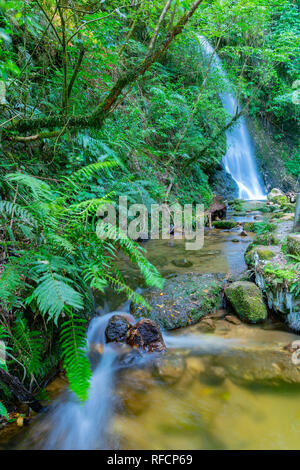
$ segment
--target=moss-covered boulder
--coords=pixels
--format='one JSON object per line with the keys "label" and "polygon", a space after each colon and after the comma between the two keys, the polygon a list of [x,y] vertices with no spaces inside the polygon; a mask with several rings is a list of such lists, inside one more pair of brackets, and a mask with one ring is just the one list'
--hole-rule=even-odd
{"label": "moss-covered boulder", "polygon": [[267,196],[268,200],[281,206],[288,203],[289,201],[287,197],[281,190],[277,188],[273,188],[268,194]]}
{"label": "moss-covered boulder", "polygon": [[179,275],[166,280],[163,290],[155,289],[151,289],[143,295],[152,308],[149,312],[142,306],[132,305],[132,311],[135,317],[145,317],[150,318],[159,324],[163,329],[173,329],[190,325],[196,323],[206,315],[214,312],[221,307],[224,282],[217,274],[204,274],[188,273],[190,274]]}
{"label": "moss-covered boulder", "polygon": [[232,220],[220,220],[218,221],[214,221],[212,224],[214,228],[223,229],[229,229],[233,228],[237,226],[237,222]]}
{"label": "moss-covered boulder", "polygon": [[251,248],[246,250],[245,256],[245,260],[248,265],[252,267],[258,262],[263,261],[268,261],[272,260],[277,256],[280,254],[280,247],[275,245],[271,245],[267,246],[263,245],[253,245],[250,247]]}
{"label": "moss-covered boulder", "polygon": [[267,232],[266,233],[258,234],[257,234],[253,240],[253,244],[258,245],[262,245],[266,246],[271,245],[278,245],[280,242],[279,238],[273,233]]}
{"label": "moss-covered boulder", "polygon": [[293,233],[289,235],[288,234],[287,243],[287,249],[289,253],[293,255],[300,256],[300,233]]}
{"label": "moss-covered boulder", "polygon": [[259,288],[253,283],[246,281],[237,281],[228,286],[225,290],[226,296],[230,303],[241,320],[250,323],[254,323],[263,322],[267,317],[267,310],[265,305]]}

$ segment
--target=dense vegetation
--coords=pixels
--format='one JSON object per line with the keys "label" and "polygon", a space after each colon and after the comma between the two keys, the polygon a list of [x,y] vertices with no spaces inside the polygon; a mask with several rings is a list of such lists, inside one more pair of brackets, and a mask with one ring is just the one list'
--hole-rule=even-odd
{"label": "dense vegetation", "polygon": [[[85,355],[85,324],[94,313],[93,290],[103,291],[109,285],[142,303],[146,301],[127,286],[117,267],[117,255],[121,249],[141,271],[147,285],[161,286],[162,281],[158,272],[147,260],[143,249],[135,242],[117,235],[114,241],[99,240],[99,231],[117,231],[114,227],[103,226],[97,217],[98,210],[121,195],[127,195],[129,202],[202,202],[207,206],[211,203],[214,174],[226,149],[225,130],[230,124],[217,94],[226,86],[201,52],[196,33],[207,37],[217,50],[244,105],[243,111],[271,124],[278,140],[289,141],[284,164],[292,179],[299,175],[300,156],[297,132],[299,126],[298,83],[300,67],[299,48],[300,15],[297,1],[260,0],[192,1],[141,1],[43,0],[27,1],[0,1],[0,99],[1,121],[0,208],[1,227],[0,238],[0,339],[7,341],[7,362],[1,366],[17,377],[32,391],[38,391],[53,368],[62,360],[72,388],[83,401],[87,395],[91,369]],[[0,383],[1,400],[11,399],[11,391]],[[4,406],[0,401],[0,413],[6,414]]]}

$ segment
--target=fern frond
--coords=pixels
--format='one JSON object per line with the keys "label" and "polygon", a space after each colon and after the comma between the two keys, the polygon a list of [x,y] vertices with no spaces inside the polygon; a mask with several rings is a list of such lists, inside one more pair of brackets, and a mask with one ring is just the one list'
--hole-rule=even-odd
{"label": "fern frond", "polygon": [[96,233],[99,239],[103,239],[108,238],[113,240],[117,240],[123,252],[127,254],[132,263],[138,266],[140,270],[144,277],[147,286],[153,286],[161,289],[164,282],[160,274],[156,268],[150,263],[142,253],[144,250],[137,243],[132,240],[123,232],[119,228],[108,223],[98,222],[96,229]]}
{"label": "fern frond", "polygon": [[20,267],[15,264],[11,264],[6,267],[2,273],[0,277],[0,298],[3,306],[7,311],[14,307],[20,306],[21,302],[18,292],[25,284],[23,279],[22,279]]}
{"label": "fern frond", "polygon": [[8,413],[6,408],[2,402],[0,400],[0,416],[2,416],[6,418],[7,419],[9,419]]}
{"label": "fern frond", "polygon": [[14,214],[14,218],[15,217],[19,218],[26,222],[30,223],[32,225],[36,225],[36,221],[33,216],[32,213],[22,206],[16,203],[11,202],[6,200],[2,200],[1,202],[0,200],[0,212],[4,213],[4,212],[11,216]]}
{"label": "fern frond", "polygon": [[74,254],[75,250],[75,248],[70,241],[63,237],[59,235],[53,233],[49,233],[45,236],[50,245],[52,245],[55,251],[60,250],[61,250],[67,254]]}
{"label": "fern frond", "polygon": [[19,184],[29,188],[32,193],[37,199],[49,201],[49,200],[53,199],[53,191],[51,187],[45,182],[38,179],[31,175],[15,172],[17,173],[11,173],[6,175],[6,179],[10,181],[19,183]]}
{"label": "fern frond", "polygon": [[[50,260],[42,260],[37,265],[36,270],[40,276],[37,279],[38,285],[26,300],[29,304],[34,298],[36,301],[39,309],[43,315],[48,315],[48,319],[53,319],[56,325],[60,315],[65,307],[68,306],[72,307],[76,310],[79,310],[83,308],[83,300],[82,295],[71,286],[74,282],[73,280],[57,273],[54,267],[57,269],[58,265],[55,266],[48,261]],[[60,264],[65,267],[65,262]],[[56,256],[56,260],[61,259]]]}
{"label": "fern frond", "polygon": [[29,328],[26,319],[22,315],[18,315],[14,323],[12,330],[13,336],[12,340],[14,344],[13,351],[19,351],[22,359],[22,362],[28,374],[38,374],[42,366],[42,362],[43,340],[41,336],[40,332],[31,330]]}
{"label": "fern frond", "polygon": [[82,168],[73,173],[69,180],[74,181],[78,181],[82,179],[82,178],[87,179],[88,179],[96,173],[102,170],[118,166],[118,162],[111,160],[105,160],[105,161],[93,163]]}
{"label": "fern frond", "polygon": [[64,361],[64,365],[70,385],[71,390],[76,394],[81,401],[83,401],[87,399],[91,375],[91,370],[89,361],[86,354],[86,320],[80,318],[73,313],[69,311],[70,318],[61,325],[61,331],[60,338],[62,349],[62,353]]}

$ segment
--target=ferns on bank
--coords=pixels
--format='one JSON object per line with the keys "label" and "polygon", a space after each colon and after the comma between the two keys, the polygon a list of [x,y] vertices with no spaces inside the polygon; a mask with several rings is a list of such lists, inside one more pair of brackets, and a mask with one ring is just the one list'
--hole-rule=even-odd
{"label": "ferns on bank", "polygon": [[91,375],[91,371],[89,361],[86,354],[86,320],[76,316],[70,309],[66,309],[70,318],[61,325],[62,330],[60,336],[60,340],[62,348],[62,354],[67,375],[72,391],[83,401],[87,399],[89,386]]}
{"label": "ferns on bank", "polygon": [[0,416],[2,416],[6,418],[7,419],[9,419],[8,413],[6,408],[4,404],[0,401]]}
{"label": "ferns on bank", "polygon": [[[120,250],[139,268],[144,277],[147,286],[162,287],[162,280],[158,272],[147,260],[143,249],[114,226],[97,222],[97,213],[110,203],[115,193],[111,192],[101,197],[91,197],[87,190],[91,179],[100,171],[107,171],[116,164],[111,161],[101,161],[80,169],[67,179],[62,179],[62,184],[52,185],[25,173],[10,173],[4,178],[12,187],[9,199],[0,201],[0,218],[3,222],[4,251],[7,262],[0,276],[0,296],[4,310],[0,312],[0,324],[8,325],[5,341],[9,349],[15,374],[28,385],[37,384],[54,362],[54,353],[58,361],[62,356],[71,388],[82,401],[87,397],[91,372],[86,353],[86,331],[87,319],[93,307],[92,290],[103,292],[108,285],[117,291],[125,293],[128,298],[149,308],[143,297],[132,290],[125,282],[116,266],[117,255]],[[11,240],[11,250],[5,247],[6,240]]]}

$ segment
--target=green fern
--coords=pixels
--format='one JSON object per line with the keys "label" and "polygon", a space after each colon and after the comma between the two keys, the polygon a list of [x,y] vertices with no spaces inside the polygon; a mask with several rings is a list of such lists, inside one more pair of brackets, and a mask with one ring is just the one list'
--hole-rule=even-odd
{"label": "green fern", "polygon": [[73,280],[62,275],[55,271],[63,266],[65,269],[66,267],[65,263],[60,263],[55,265],[46,259],[47,260],[40,260],[36,268],[39,274],[38,281],[38,286],[34,289],[32,293],[26,300],[27,303],[31,303],[34,298],[36,300],[39,310],[43,315],[47,315],[49,319],[53,319],[56,325],[63,310],[67,305],[77,310],[83,309],[84,308],[82,295],[70,285],[75,283]]}
{"label": "green fern", "polygon": [[156,268],[149,262],[143,254],[145,250],[127,236],[121,229],[108,223],[99,222],[96,229],[97,236],[101,239],[107,238],[112,240],[116,240],[119,244],[124,253],[128,255],[130,260],[133,264],[137,265],[144,277],[147,286],[153,286],[161,289],[164,282],[160,274]]}
{"label": "green fern", "polygon": [[0,400],[0,416],[2,416],[6,418],[8,420],[9,418],[7,410],[3,403]]}
{"label": "green fern", "polygon": [[12,330],[13,336],[11,339],[14,344],[14,351],[18,351],[18,355],[22,360],[22,362],[28,374],[38,374],[40,371],[42,366],[42,362],[43,340],[40,332],[29,329],[26,319],[22,315],[18,315],[14,322]]}
{"label": "green fern", "polygon": [[83,401],[87,399],[91,375],[91,370],[89,361],[86,354],[86,320],[78,317],[68,309],[67,312],[70,318],[61,325],[60,341],[62,348],[62,353],[64,361],[64,365],[70,385],[71,390]]}

